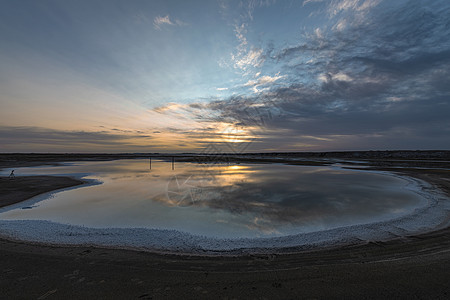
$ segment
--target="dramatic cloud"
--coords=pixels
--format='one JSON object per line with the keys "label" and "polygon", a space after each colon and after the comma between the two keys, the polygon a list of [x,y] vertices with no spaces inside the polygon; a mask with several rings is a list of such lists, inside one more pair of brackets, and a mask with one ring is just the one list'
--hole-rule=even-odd
{"label": "dramatic cloud", "polygon": [[[330,27],[305,35],[298,45],[272,51],[269,63],[274,63],[281,67],[290,84],[253,96],[244,96],[211,102],[207,108],[220,113],[220,118],[234,124],[255,124],[254,120],[266,119],[252,132],[259,137],[258,147],[270,148],[270,144],[281,144],[287,149],[347,149],[450,148],[450,122],[450,95],[449,91],[450,47],[448,40],[450,33],[450,5],[442,1],[425,5],[414,2],[389,7],[388,11],[377,1],[355,1],[333,1],[328,8],[332,16]],[[248,81],[244,86],[256,87],[273,83],[283,76],[262,76]],[[336,25],[351,17],[358,18],[359,22],[351,22],[337,30]],[[357,14],[340,16],[343,11]],[[259,111],[248,112],[253,107]],[[365,21],[360,21],[364,14]]]}
{"label": "dramatic cloud", "polygon": [[39,1],[25,4],[20,1],[9,1],[0,12],[0,55],[1,151],[36,149],[51,151],[57,147],[71,151],[99,149],[133,151],[151,143],[151,151],[199,151],[220,145],[235,151],[367,150],[374,149],[450,149],[450,21],[450,2],[445,0],[425,1],[340,0],[270,1],[243,0],[191,2],[143,1],[124,6],[118,1],[113,0],[106,8],[92,1],[50,3]]}

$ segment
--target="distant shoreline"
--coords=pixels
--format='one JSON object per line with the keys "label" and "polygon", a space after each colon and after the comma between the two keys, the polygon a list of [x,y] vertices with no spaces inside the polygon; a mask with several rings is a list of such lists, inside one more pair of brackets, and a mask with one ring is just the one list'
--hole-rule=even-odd
{"label": "distant shoreline", "polygon": [[450,163],[450,150],[387,150],[385,151],[376,150],[372,151],[340,151],[318,152],[265,152],[231,153],[218,151],[214,152],[196,153],[0,153],[0,168],[20,166],[28,166],[46,164],[50,164],[67,161],[100,160],[130,159],[137,158],[155,158],[170,159],[173,157],[179,161],[222,161],[265,160],[269,162],[277,162],[285,160],[305,159],[320,161],[324,159],[338,159],[349,160],[354,159],[391,162],[398,162],[404,160],[415,161],[424,160],[432,162],[437,161]]}

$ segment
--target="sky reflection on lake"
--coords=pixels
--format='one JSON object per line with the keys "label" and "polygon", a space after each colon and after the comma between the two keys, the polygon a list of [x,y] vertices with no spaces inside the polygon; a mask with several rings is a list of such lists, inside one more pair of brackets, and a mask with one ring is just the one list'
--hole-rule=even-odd
{"label": "sky reflection on lake", "polygon": [[320,230],[381,220],[408,213],[421,203],[420,196],[405,188],[408,182],[402,179],[373,172],[346,170],[328,167],[293,166],[277,164],[242,165],[210,165],[190,163],[176,163],[175,170],[171,170],[171,163],[153,160],[151,170],[147,159],[98,162],[79,162],[63,166],[51,166],[16,169],[17,175],[54,174],[77,174],[89,179],[100,180],[102,184],[82,187],[61,192],[36,204],[30,209],[14,209],[0,214],[0,219],[30,219],[45,220],[91,227],[138,227],[180,230],[201,235],[223,237],[251,237],[283,235]]}

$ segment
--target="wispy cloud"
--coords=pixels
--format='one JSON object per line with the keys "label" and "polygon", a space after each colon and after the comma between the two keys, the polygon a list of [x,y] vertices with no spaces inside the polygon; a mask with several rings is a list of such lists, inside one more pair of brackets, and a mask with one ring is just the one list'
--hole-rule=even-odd
{"label": "wispy cloud", "polygon": [[258,88],[265,86],[271,85],[277,81],[285,77],[287,76],[285,76],[279,75],[279,73],[274,76],[269,76],[267,75],[256,78],[257,79],[247,81],[244,85],[246,87],[252,87],[253,91],[256,93],[262,91]]}
{"label": "wispy cloud", "polygon": [[250,67],[260,67],[264,62],[263,50],[261,49],[254,48],[250,50],[243,53],[238,53],[238,55],[231,58],[235,61],[234,67],[239,69],[245,71]]}
{"label": "wispy cloud", "polygon": [[253,14],[256,8],[261,7],[267,7],[276,3],[278,1],[276,0],[247,0],[245,1],[241,1],[240,5],[244,7],[246,14],[247,17],[251,20],[253,20]]}
{"label": "wispy cloud", "polygon": [[243,86],[255,86],[267,84],[273,83],[278,80],[284,77],[285,76],[281,76],[277,75],[272,77],[270,76],[262,76],[258,78],[255,80],[250,80]]}
{"label": "wispy cloud", "polygon": [[188,24],[184,22],[177,19],[173,20],[171,20],[169,15],[165,15],[167,16],[159,16],[155,17],[153,23],[155,28],[159,30],[164,26],[184,26]]}
{"label": "wispy cloud", "polygon": [[304,0],[303,2],[303,6],[304,6],[309,3],[322,2],[325,0]]}
{"label": "wispy cloud", "polygon": [[380,4],[381,0],[339,0],[331,3],[328,9],[331,15],[336,15],[342,12],[348,11],[357,12],[366,12],[368,11],[379,4]]}
{"label": "wispy cloud", "polygon": [[187,106],[182,104],[176,103],[169,103],[155,108],[152,110],[159,113],[163,113],[169,111],[174,111],[185,107]]}
{"label": "wispy cloud", "polygon": [[[234,25],[234,31],[238,44],[236,48],[236,51],[231,54],[231,58],[233,67],[244,72],[244,75],[249,75],[252,69],[261,67],[265,61],[265,57],[263,53],[263,49],[250,45],[246,36],[248,24],[246,18],[242,22]],[[249,5],[249,11],[253,12],[255,7],[263,4],[256,1],[250,1],[248,5]],[[249,17],[253,16],[250,12]]]}
{"label": "wispy cloud", "polygon": [[328,13],[330,18],[339,17],[335,22],[333,29],[340,31],[344,30],[348,26],[352,26],[364,24],[366,22],[367,16],[370,12],[382,2],[382,0],[340,0],[331,3],[328,7]]}

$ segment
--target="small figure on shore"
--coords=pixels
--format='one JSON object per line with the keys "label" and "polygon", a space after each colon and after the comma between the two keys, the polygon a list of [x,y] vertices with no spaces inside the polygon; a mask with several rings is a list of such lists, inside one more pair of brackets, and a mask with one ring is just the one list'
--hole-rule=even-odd
{"label": "small figure on shore", "polygon": [[9,176],[9,178],[15,178],[14,170],[12,170]]}

